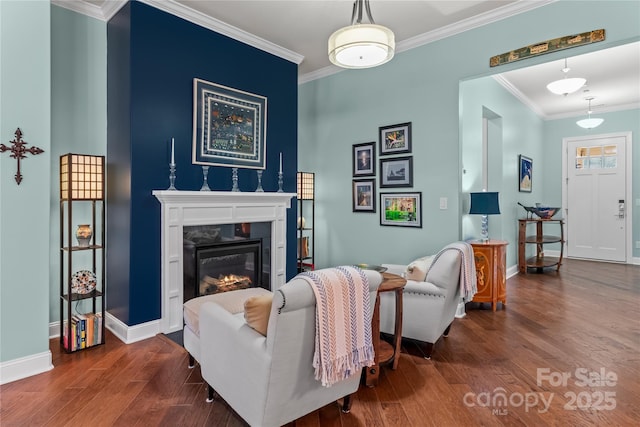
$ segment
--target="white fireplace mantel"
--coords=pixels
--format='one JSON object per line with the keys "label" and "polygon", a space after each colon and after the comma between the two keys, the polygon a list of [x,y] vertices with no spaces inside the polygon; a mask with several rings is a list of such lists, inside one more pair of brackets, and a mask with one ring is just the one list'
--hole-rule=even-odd
{"label": "white fireplace mantel", "polygon": [[256,222],[271,222],[271,286],[274,291],[286,282],[286,211],[291,205],[291,198],[296,197],[296,193],[261,192],[197,191],[154,190],[152,194],[161,202],[161,301],[162,307],[160,331],[166,334],[183,329],[183,226],[210,225]]}

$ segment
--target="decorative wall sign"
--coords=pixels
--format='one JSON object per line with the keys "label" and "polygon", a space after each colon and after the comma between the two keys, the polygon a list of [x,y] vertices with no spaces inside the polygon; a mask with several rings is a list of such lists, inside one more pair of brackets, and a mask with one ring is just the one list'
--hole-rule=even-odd
{"label": "decorative wall sign", "polygon": [[194,78],[193,90],[194,106],[192,163],[201,165],[261,169],[265,169],[267,101],[266,97],[235,89],[221,85]]}
{"label": "decorative wall sign", "polygon": [[519,192],[532,192],[532,159],[523,155],[519,155]]}
{"label": "decorative wall sign", "polygon": [[27,142],[22,140],[22,133],[19,127],[15,132],[16,139],[11,141],[12,147],[6,146],[4,143],[0,144],[0,152],[11,151],[10,157],[17,159],[17,171],[15,175],[15,180],[19,186],[23,177],[21,173],[21,159],[26,158],[26,153],[29,153],[33,155],[36,155],[44,152],[45,151],[37,147],[25,148]]}
{"label": "decorative wall sign", "polygon": [[602,41],[605,40],[605,29],[599,29],[578,34],[565,36],[549,40],[524,47],[509,52],[494,56],[490,58],[490,67],[493,67],[548,53]]}
{"label": "decorative wall sign", "polygon": [[421,192],[414,192],[412,193],[381,193],[381,203],[380,201],[381,211],[380,224],[384,225],[412,227],[422,228]]}

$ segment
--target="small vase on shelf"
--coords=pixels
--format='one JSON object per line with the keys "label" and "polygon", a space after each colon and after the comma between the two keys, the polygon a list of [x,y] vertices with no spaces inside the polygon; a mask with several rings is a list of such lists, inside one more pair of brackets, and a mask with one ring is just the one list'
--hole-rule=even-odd
{"label": "small vase on shelf", "polygon": [[92,230],[90,224],[81,224],[77,226],[75,235],[78,241],[79,247],[89,247],[90,242],[92,237]]}

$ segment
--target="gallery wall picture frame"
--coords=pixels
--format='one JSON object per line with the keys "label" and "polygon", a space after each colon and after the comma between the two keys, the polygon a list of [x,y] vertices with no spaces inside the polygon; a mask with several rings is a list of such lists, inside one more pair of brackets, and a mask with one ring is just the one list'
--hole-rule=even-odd
{"label": "gallery wall picture frame", "polygon": [[352,156],[353,172],[353,177],[362,176],[375,176],[375,142],[367,142],[369,143],[355,144],[353,146],[353,152]]}
{"label": "gallery wall picture frame", "polygon": [[380,156],[387,155],[407,153],[411,153],[412,147],[411,126],[411,122],[385,126],[379,128],[379,134]]}
{"label": "gallery wall picture frame", "polygon": [[396,226],[422,228],[422,215],[421,192],[409,192],[405,193],[380,193],[380,224],[386,226]]}
{"label": "gallery wall picture frame", "polygon": [[353,212],[363,212],[376,213],[376,196],[375,192],[376,188],[375,179],[364,179],[360,180],[353,180],[352,191],[352,200]]}
{"label": "gallery wall picture frame", "polygon": [[532,159],[521,154],[518,156],[519,170],[519,192],[532,192]]}
{"label": "gallery wall picture frame", "polygon": [[193,135],[192,164],[231,167],[235,168],[266,169],[266,163],[267,97],[199,79],[193,78]]}
{"label": "gallery wall picture frame", "polygon": [[380,159],[380,188],[403,187],[413,187],[413,156],[408,156],[406,157],[397,157]]}

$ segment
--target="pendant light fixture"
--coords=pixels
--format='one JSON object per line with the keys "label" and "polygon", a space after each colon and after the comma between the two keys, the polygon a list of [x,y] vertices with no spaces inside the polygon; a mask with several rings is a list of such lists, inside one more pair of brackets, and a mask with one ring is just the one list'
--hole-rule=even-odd
{"label": "pendant light fixture", "polygon": [[589,103],[588,114],[588,118],[576,121],[577,125],[583,128],[587,129],[591,129],[597,127],[603,123],[605,119],[599,118],[592,118],[591,115],[592,112],[591,107],[591,102],[595,97],[589,97],[585,98]]}
{"label": "pendant light fixture", "polygon": [[552,82],[547,85],[547,89],[553,93],[556,94],[565,96],[578,90],[586,83],[586,79],[582,78],[567,78],[567,74],[570,70],[567,65],[567,60],[565,57],[565,67],[561,70],[565,75],[563,79],[557,80]]}
{"label": "pendant light fixture", "polygon": [[[394,33],[386,27],[375,24],[371,14],[369,0],[354,0],[351,25],[335,31],[330,37],[328,43],[328,53],[330,61],[337,66],[354,69],[374,67],[385,63],[393,59],[395,48],[395,40]],[[362,24],[363,9],[367,16],[369,24]]]}

